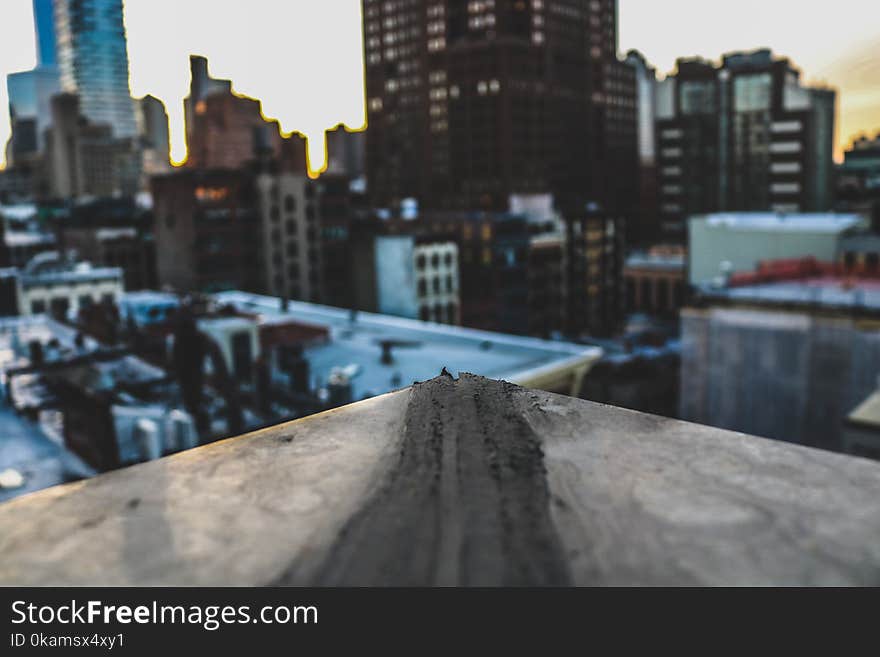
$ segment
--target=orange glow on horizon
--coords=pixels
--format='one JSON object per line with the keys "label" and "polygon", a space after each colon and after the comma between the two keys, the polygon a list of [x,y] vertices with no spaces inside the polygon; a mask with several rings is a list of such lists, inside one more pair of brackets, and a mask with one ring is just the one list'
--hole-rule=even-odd
{"label": "orange glow on horizon", "polygon": [[[279,134],[286,139],[298,135],[306,139],[306,168],[310,177],[316,178],[329,167],[326,132],[340,126],[348,132],[363,132],[367,126],[361,2],[357,0],[323,0],[304,7],[302,2],[280,3],[275,0],[251,0],[247,3],[221,3],[213,0],[125,0],[125,20],[129,46],[130,84],[134,96],[152,95],[163,100],[169,115],[170,163],[182,167],[188,159],[183,101],[189,93],[190,76],[189,57],[196,52],[208,58],[212,77],[232,81],[234,95],[258,101],[262,120],[278,123]],[[156,39],[160,34],[164,48],[156,49]],[[162,20],[168,16],[176,17],[172,23]]]}

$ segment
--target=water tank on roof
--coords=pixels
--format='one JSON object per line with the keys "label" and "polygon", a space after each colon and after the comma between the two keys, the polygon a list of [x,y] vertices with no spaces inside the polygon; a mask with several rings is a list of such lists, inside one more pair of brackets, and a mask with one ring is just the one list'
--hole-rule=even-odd
{"label": "water tank on roof", "polygon": [[351,379],[343,368],[334,368],[330,375],[327,388],[328,392],[328,402],[333,406],[341,406],[352,402],[352,393],[353,395]]}
{"label": "water tank on roof", "polygon": [[174,443],[170,447],[177,450],[184,450],[193,448],[198,445],[198,438],[191,418],[189,414],[178,409],[174,409],[169,413],[170,433],[170,442]]}
{"label": "water tank on roof", "polygon": [[146,418],[141,418],[136,421],[134,428],[134,441],[139,451],[142,461],[149,461],[157,459],[162,456],[162,442],[158,424],[153,420]]}

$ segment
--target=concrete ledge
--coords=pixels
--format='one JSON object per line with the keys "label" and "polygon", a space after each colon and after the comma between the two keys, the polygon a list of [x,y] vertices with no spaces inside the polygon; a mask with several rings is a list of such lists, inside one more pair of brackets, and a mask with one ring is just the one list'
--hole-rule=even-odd
{"label": "concrete ledge", "polygon": [[10,585],[422,585],[637,584],[660,585],[880,584],[880,464],[586,402],[463,374],[458,381],[445,376],[395,393],[85,481],[42,491],[0,505],[0,583]]}

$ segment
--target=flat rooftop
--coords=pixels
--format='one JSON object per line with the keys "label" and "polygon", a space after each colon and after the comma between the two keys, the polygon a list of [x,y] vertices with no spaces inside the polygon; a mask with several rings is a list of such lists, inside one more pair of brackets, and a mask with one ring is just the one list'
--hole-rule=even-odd
{"label": "flat rooftop", "polygon": [[832,233],[838,233],[862,225],[866,222],[860,215],[854,214],[822,213],[777,213],[744,212],[740,213],[717,213],[694,217],[691,221],[703,221],[710,227],[724,227],[735,230],[752,231]]}
{"label": "flat rooftop", "polygon": [[[0,318],[0,371],[26,366],[30,365],[29,343],[33,341],[40,342],[45,346],[52,341],[57,341],[58,358],[66,358],[97,349],[100,343],[89,337],[83,336],[83,350],[75,345],[77,331],[45,315],[33,315],[31,316],[7,317]],[[45,353],[46,360],[52,360],[53,354]]]}
{"label": "flat rooftop", "polygon": [[[329,328],[331,340],[327,343],[308,347],[305,351],[312,373],[326,383],[334,367],[360,366],[361,373],[352,380],[354,400],[374,396],[434,377],[445,367],[453,375],[465,371],[518,383],[529,381],[545,372],[594,362],[602,354],[598,347],[509,335],[358,311],[353,322],[350,310],[294,301],[289,302],[287,312],[282,312],[278,298],[233,291],[213,295],[218,302],[230,304],[240,311],[260,314],[265,322],[294,320]],[[381,364],[382,349],[380,341],[393,340],[403,344],[392,349],[394,364]]]}
{"label": "flat rooftop", "polygon": [[646,269],[660,271],[682,271],[686,268],[687,257],[683,254],[657,255],[651,254],[638,253],[628,256],[625,262],[625,268],[640,269]]}
{"label": "flat rooftop", "polygon": [[783,281],[727,288],[701,287],[701,295],[710,298],[720,298],[736,301],[768,304],[795,305],[858,309],[880,310],[880,280],[856,280],[831,277],[816,277],[793,281]]}
{"label": "flat rooftop", "polygon": [[78,265],[72,268],[63,270],[43,271],[34,272],[23,270],[21,275],[22,285],[24,288],[42,286],[49,284],[78,283],[94,281],[102,281],[123,280],[123,269],[116,267],[95,267]]}
{"label": "flat rooftop", "polygon": [[35,424],[18,416],[13,410],[0,401],[0,471],[14,469],[24,478],[23,486],[11,488],[0,487],[0,502],[45,488],[94,475],[94,471],[65,447],[51,439]]}

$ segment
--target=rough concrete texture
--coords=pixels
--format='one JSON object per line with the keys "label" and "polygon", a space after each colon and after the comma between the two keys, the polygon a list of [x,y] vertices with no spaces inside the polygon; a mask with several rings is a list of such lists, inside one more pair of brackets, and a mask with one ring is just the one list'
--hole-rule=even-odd
{"label": "rough concrete texture", "polygon": [[366,585],[645,584],[880,584],[880,464],[539,392],[464,374],[458,381],[446,375],[412,388],[316,416],[85,481],[29,495],[0,506],[0,584],[185,585],[342,584]]}

